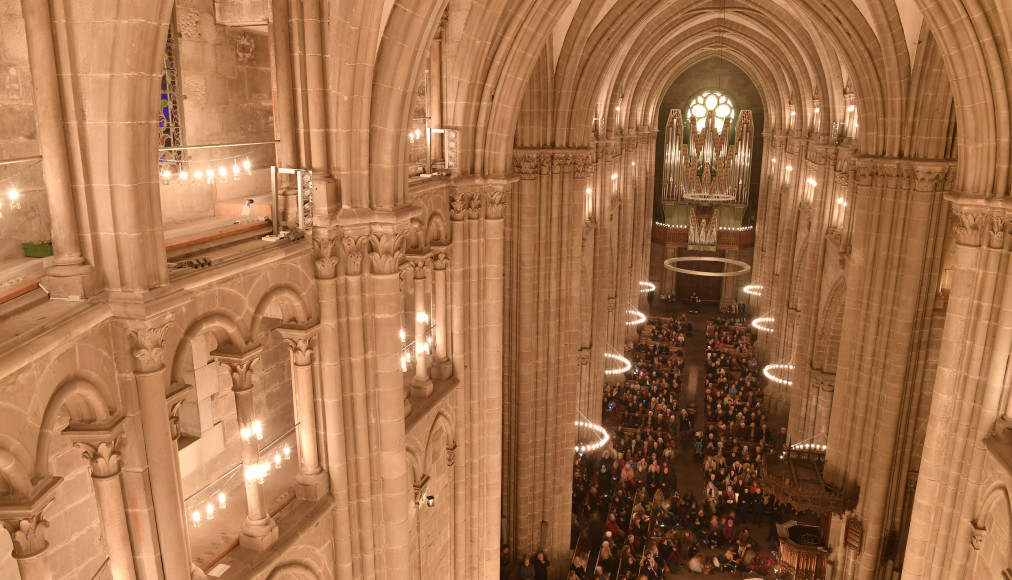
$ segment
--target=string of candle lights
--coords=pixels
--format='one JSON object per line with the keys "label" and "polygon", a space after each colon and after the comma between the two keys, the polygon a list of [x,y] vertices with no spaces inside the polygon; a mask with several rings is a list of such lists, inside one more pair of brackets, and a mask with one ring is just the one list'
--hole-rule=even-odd
{"label": "string of candle lights", "polygon": [[769,364],[764,367],[763,374],[771,381],[789,386],[793,385],[792,381],[788,379],[778,377],[773,374],[773,371],[782,370],[792,371],[796,368],[792,365],[784,364]]}
{"label": "string of candle lights", "polygon": [[616,362],[621,366],[613,368],[606,368],[604,372],[609,375],[614,375],[623,374],[631,369],[632,365],[631,361],[623,356],[616,353],[607,352],[603,355],[607,358]]}

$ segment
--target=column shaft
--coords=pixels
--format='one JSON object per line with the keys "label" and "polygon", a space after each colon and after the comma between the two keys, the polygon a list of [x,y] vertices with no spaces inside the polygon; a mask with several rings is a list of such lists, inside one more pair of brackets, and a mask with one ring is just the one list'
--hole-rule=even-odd
{"label": "column shaft", "polygon": [[99,513],[109,554],[111,576],[116,580],[132,580],[136,578],[127,523],[125,507],[123,501],[123,490],[120,475],[118,470],[115,474],[103,477],[93,476],[96,499],[99,507]]}

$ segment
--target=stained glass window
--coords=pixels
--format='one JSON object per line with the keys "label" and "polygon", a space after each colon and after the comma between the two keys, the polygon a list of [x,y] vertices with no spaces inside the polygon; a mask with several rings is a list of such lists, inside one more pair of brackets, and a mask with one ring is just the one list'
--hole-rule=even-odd
{"label": "stained glass window", "polygon": [[[181,146],[181,127],[178,102],[178,90],[177,49],[174,24],[170,21],[163,61],[163,72],[161,82],[159,117],[159,148]],[[182,159],[182,151],[160,151],[159,160],[160,164],[167,163],[179,163]]]}

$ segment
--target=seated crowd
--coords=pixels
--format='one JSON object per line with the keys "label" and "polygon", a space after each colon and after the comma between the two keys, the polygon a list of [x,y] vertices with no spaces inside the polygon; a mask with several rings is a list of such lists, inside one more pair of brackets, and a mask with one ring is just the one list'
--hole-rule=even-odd
{"label": "seated crowd", "polygon": [[[603,403],[603,423],[613,440],[597,453],[574,455],[573,547],[577,551],[568,577],[582,580],[661,579],[665,572],[679,572],[682,568],[702,572],[714,567],[733,570],[755,555],[755,543],[750,530],[740,528],[743,521],[757,524],[774,510],[775,500],[760,489],[757,476],[761,457],[772,449],[776,436],[768,430],[762,406],[762,391],[756,378],[750,332],[728,319],[717,318],[707,325],[706,388],[702,430],[697,430],[695,405],[680,406],[684,345],[693,329],[685,315],[675,319],[651,318],[629,355],[633,363],[623,386],[607,387]],[[674,458],[692,449],[704,472],[705,488],[680,493]]]}

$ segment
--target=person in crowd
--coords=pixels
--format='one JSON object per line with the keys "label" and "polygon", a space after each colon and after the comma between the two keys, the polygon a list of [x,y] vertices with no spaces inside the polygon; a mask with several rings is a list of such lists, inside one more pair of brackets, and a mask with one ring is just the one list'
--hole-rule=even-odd
{"label": "person in crowd", "polygon": [[529,555],[525,553],[521,564],[519,567],[519,576],[521,580],[535,580],[536,576],[536,571]]}
{"label": "person in crowd", "polygon": [[534,580],[549,580],[549,569],[550,563],[543,551],[538,550],[533,565],[535,573]]}

